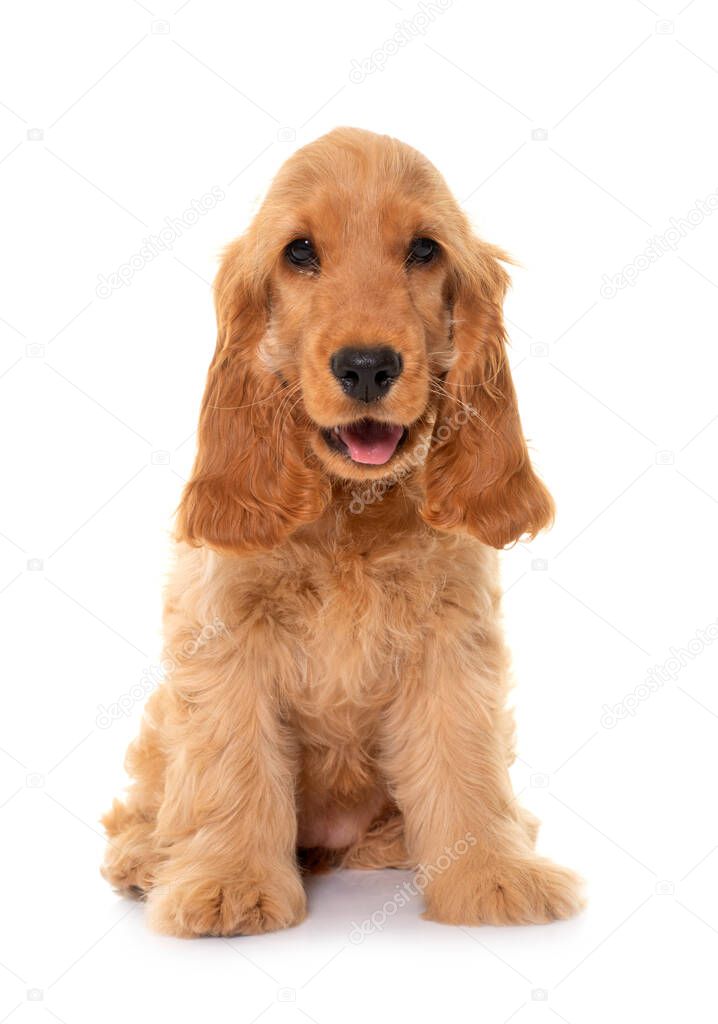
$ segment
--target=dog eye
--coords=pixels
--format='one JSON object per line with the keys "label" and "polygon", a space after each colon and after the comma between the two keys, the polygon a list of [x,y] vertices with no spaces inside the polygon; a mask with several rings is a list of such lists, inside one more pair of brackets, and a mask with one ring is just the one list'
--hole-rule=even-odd
{"label": "dog eye", "polygon": [[295,239],[286,246],[285,253],[286,257],[292,265],[306,269],[317,267],[319,263],[317,255],[311,242],[309,239]]}
{"label": "dog eye", "polygon": [[432,239],[424,237],[413,239],[407,255],[407,263],[412,264],[418,263],[425,264],[431,262],[439,252],[439,245]]}

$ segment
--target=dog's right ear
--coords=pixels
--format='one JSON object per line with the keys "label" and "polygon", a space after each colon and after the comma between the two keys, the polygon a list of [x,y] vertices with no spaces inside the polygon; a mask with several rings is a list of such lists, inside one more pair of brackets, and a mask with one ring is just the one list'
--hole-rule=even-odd
{"label": "dog's right ear", "polygon": [[191,477],[185,488],[178,511],[176,537],[194,545],[204,544],[224,552],[235,553],[271,549],[298,527],[319,517],[328,499],[328,483],[307,460],[307,428],[292,410],[293,402],[287,402],[287,385],[261,364],[257,351],[268,325],[267,273],[249,258],[250,240],[242,237],[227,248],[214,286],[218,333],[216,349],[209,371],[200,413],[197,454]]}

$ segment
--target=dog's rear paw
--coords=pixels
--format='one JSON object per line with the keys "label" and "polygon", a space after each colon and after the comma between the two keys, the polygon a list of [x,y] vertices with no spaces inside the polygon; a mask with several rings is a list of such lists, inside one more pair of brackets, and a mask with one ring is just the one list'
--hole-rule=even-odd
{"label": "dog's rear paw", "polygon": [[162,859],[156,848],[154,840],[154,822],[128,813],[116,801],[117,807],[103,819],[108,835],[108,844],[101,872],[103,876],[114,888],[131,896],[140,897],[152,887],[155,875]]}
{"label": "dog's rear paw", "polygon": [[571,917],[582,909],[585,903],[583,896],[583,882],[575,873],[544,858],[527,857],[493,864],[488,863],[474,871],[458,871],[454,877],[451,871],[436,880],[427,893],[427,918],[443,922],[470,925],[486,924],[495,925],[542,924]]}
{"label": "dog's rear paw", "polygon": [[149,920],[152,927],[162,933],[182,937],[209,935],[217,936],[252,935],[282,929],[300,923],[306,915],[306,897],[299,875],[288,875],[280,880],[271,878],[256,882],[246,881],[215,882],[206,880],[162,882],[150,893],[148,901]]}

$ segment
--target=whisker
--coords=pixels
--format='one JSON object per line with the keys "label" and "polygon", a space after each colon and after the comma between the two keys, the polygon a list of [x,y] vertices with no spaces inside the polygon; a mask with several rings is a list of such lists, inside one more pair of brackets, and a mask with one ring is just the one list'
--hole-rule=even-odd
{"label": "whisker", "polygon": [[456,382],[452,384],[453,387],[462,388],[472,388],[472,389],[485,387],[493,382],[504,370],[508,365],[508,361],[506,357],[504,357],[493,375],[485,380],[475,383],[464,383]]}
{"label": "whisker", "polygon": [[[301,384],[298,382],[289,389],[279,405],[276,411],[272,424],[272,432],[283,438],[285,422],[290,418],[302,398],[301,389]],[[295,401],[292,400],[297,396]]]}
{"label": "whisker", "polygon": [[474,407],[467,403],[462,401],[456,396],[452,395],[444,388],[442,383],[436,380],[431,380],[431,386],[434,393],[447,399],[459,405],[465,410],[469,411],[470,415],[478,419],[487,430],[498,437],[498,433],[493,427]]}
{"label": "whisker", "polygon": [[[294,396],[300,389],[300,382],[296,382],[294,385],[290,385],[286,390],[278,406],[273,419],[272,426],[273,432],[277,425],[277,420],[282,426],[282,416],[287,408],[289,403]],[[290,411],[292,412],[297,403],[295,403]]]}
{"label": "whisker", "polygon": [[237,411],[243,409],[250,408],[272,401],[279,395],[283,394],[289,389],[295,388],[299,386],[299,381],[292,385],[285,383],[281,384],[276,390],[264,398],[255,400],[245,404],[229,406],[212,404],[208,403],[207,408],[219,411]]}

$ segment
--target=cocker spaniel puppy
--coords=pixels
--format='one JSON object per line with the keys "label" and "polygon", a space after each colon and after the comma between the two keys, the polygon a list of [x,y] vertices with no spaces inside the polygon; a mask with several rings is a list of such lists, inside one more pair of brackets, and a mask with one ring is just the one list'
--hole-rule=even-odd
{"label": "cocker spaniel puppy", "polygon": [[104,818],[109,840],[104,876],[119,889],[146,896],[152,926],[179,936],[252,934],[297,924],[307,913],[302,871],[334,864],[352,868],[417,868],[429,918],[461,924],[538,923],[571,916],[582,904],[577,876],[533,852],[538,822],[514,801],[508,768],[513,758],[513,720],[506,708],[508,659],[501,632],[497,549],[540,530],[552,520],[552,500],[530,465],[505,350],[502,304],[508,280],[501,251],[477,238],[437,171],[421,154],[392,138],[341,128],[296,152],[281,169],[249,231],[227,249],[215,285],[218,339],[202,403],[197,457],[179,509],[177,562],[166,596],[166,679],[148,701],[140,736],[127,753],[132,787]]}

